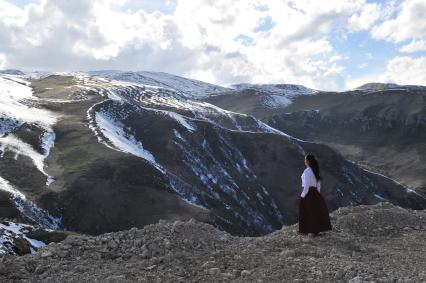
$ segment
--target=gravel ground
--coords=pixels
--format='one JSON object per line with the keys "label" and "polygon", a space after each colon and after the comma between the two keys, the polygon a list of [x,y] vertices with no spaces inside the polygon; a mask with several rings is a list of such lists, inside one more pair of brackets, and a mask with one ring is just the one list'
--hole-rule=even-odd
{"label": "gravel ground", "polygon": [[344,207],[332,213],[331,217],[334,230],[316,237],[298,235],[297,225],[289,226],[263,237],[252,238],[234,237],[211,226],[191,220],[187,222],[163,222],[140,229],[133,228],[126,231],[104,234],[99,236],[71,235],[60,243],[52,243],[42,249],[38,253],[19,257],[7,255],[0,258],[0,282],[231,282],[420,282],[426,282],[426,210],[418,211],[403,209],[387,203],[368,206]]}

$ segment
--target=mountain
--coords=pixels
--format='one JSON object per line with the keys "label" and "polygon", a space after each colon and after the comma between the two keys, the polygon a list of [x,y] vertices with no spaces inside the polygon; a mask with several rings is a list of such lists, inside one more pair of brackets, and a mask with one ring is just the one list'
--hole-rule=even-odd
{"label": "mountain", "polygon": [[230,87],[236,90],[256,90],[256,91],[269,93],[275,95],[280,95],[284,96],[293,97],[299,95],[309,94],[313,94],[317,92],[317,90],[311,89],[301,85],[289,84],[253,84],[244,83],[240,84],[235,84]]}
{"label": "mountain", "polygon": [[424,238],[426,231],[426,212],[407,210],[384,203],[377,205],[341,208],[331,214],[331,218],[334,229],[319,237],[306,237],[297,234],[297,225],[286,227],[266,236],[254,238],[234,237],[209,225],[193,221],[163,221],[157,224],[147,226],[142,230],[134,228],[130,230],[96,236],[78,235],[68,236],[63,242],[44,246],[37,255],[27,255],[20,257],[3,257],[0,266],[0,281],[5,282],[151,282],[345,282],[423,282],[426,277],[424,268],[426,245]]}
{"label": "mountain", "polygon": [[363,168],[389,176],[426,197],[426,177],[424,173],[426,169],[426,102],[426,86],[390,86],[371,84],[356,90],[341,92],[318,92],[313,95],[308,94],[295,96],[288,103],[276,108],[265,106],[264,101],[270,94],[266,91],[255,92],[250,89],[243,89],[238,91],[230,92],[225,95],[208,97],[205,101],[228,110],[253,115],[270,126],[303,140],[325,144],[342,154],[347,159],[360,164]]}
{"label": "mountain", "polygon": [[[157,222],[161,219],[182,220],[191,218],[212,224],[235,235],[262,235],[296,222],[303,158],[308,151],[320,155],[324,179],[322,192],[331,210],[343,206],[375,203],[389,201],[399,206],[420,209],[426,208],[426,198],[381,175],[369,172],[344,158],[329,146],[301,140],[270,126],[253,116],[229,111],[182,92],[180,83],[175,89],[107,79],[82,73],[52,75],[45,77],[0,75],[1,106],[0,111],[0,158],[0,210],[19,221],[53,229],[65,229],[84,233],[97,234],[143,226]],[[302,98],[319,96],[311,94],[292,96],[292,105]],[[220,95],[211,96],[229,98],[228,90]]]}
{"label": "mountain", "polygon": [[13,69],[7,69],[3,70],[0,70],[0,74],[13,75],[21,75],[19,76],[25,75],[25,73],[19,70]]}
{"label": "mountain", "polygon": [[[317,91],[300,85],[288,84],[248,84],[238,84],[230,86],[235,90],[245,92],[253,93],[259,96],[260,100],[259,101],[262,107],[269,109],[281,108],[291,104],[294,98],[300,95],[309,95],[317,93]],[[231,96],[235,93],[232,91],[227,93],[223,93],[220,95],[231,93]],[[242,101],[237,103],[241,108],[241,104],[246,104]],[[209,98],[213,96],[207,97]]]}
{"label": "mountain", "polygon": [[426,90],[426,86],[408,85],[401,85],[390,83],[367,83],[355,89],[356,90],[373,91],[394,90],[398,91],[401,90],[406,90],[404,91],[411,90],[421,90],[425,91]]}
{"label": "mountain", "polygon": [[401,88],[401,86],[397,84],[389,83],[367,83],[365,84],[360,86],[355,89],[358,90],[369,90],[373,91],[378,90],[392,89],[396,89]]}
{"label": "mountain", "polygon": [[143,71],[137,72],[115,71],[90,71],[88,74],[115,80],[130,82],[171,89],[175,91],[191,97],[205,97],[209,95],[223,92],[229,90],[227,88],[196,80],[184,78],[182,77],[162,72],[151,72]]}

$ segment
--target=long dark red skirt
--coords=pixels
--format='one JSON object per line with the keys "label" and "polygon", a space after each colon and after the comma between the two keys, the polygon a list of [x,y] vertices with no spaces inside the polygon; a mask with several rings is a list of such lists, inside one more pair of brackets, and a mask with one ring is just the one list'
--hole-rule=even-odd
{"label": "long dark red skirt", "polygon": [[299,207],[299,233],[307,234],[308,233],[312,233],[316,234],[320,232],[327,231],[332,229],[330,221],[328,208],[324,199],[315,187],[310,187],[308,194],[304,198],[300,198]]}

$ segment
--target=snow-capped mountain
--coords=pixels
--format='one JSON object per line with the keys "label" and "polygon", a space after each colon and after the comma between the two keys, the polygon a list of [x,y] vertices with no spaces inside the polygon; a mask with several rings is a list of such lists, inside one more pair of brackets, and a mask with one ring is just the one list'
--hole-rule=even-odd
{"label": "snow-capped mountain", "polygon": [[287,84],[250,84],[244,83],[242,84],[236,84],[231,86],[232,88],[241,93],[253,91],[257,94],[261,94],[261,104],[268,109],[278,109],[286,107],[291,104],[294,98],[301,95],[310,95],[314,94],[318,92],[317,90],[311,89],[301,85]]}
{"label": "snow-capped mountain", "polygon": [[16,75],[21,76],[25,75],[25,73],[19,70],[13,69],[7,69],[3,70],[0,70],[0,74],[11,75]]}
{"label": "snow-capped mountain", "polygon": [[314,152],[321,157],[325,179],[322,191],[332,209],[342,206],[374,203],[387,200],[402,207],[426,208],[426,199],[385,177],[369,172],[346,160],[327,146],[302,141],[266,124],[253,116],[223,109],[200,99],[199,93],[189,94],[176,87],[165,87],[105,78],[81,73],[68,74],[34,78],[6,75],[1,75],[0,142],[1,157],[0,170],[0,199],[9,218],[18,218],[25,222],[52,228],[59,227],[82,232],[95,234],[154,223],[161,219],[185,219],[192,218],[211,223],[222,229],[241,235],[255,235],[264,234],[297,221],[297,206],[304,153]]}
{"label": "snow-capped mountain", "polygon": [[301,85],[289,84],[253,84],[243,83],[241,84],[235,84],[230,87],[236,90],[242,90],[249,89],[256,90],[261,92],[265,92],[277,95],[281,95],[285,96],[292,97],[299,95],[313,94],[319,91],[311,89]]}
{"label": "snow-capped mountain", "polygon": [[162,72],[150,72],[144,71],[136,72],[114,71],[90,71],[88,74],[102,77],[120,81],[124,81],[171,89],[191,97],[205,97],[211,94],[217,94],[229,90],[227,88],[196,80],[186,78]]}

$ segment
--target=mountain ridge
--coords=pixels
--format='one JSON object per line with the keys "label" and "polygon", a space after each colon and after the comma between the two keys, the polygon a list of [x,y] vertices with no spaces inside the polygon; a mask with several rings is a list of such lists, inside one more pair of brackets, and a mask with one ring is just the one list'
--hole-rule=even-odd
{"label": "mountain ridge", "polygon": [[[113,79],[115,76],[120,77],[121,74],[128,75],[128,79],[124,81],[134,82],[138,82],[136,78],[132,80],[131,75],[144,74],[160,75],[162,74],[166,76],[178,78],[188,81],[192,81],[212,86],[213,88],[217,87],[216,91],[209,93],[212,94],[219,92],[225,92],[230,90],[257,89],[261,90],[264,86],[266,91],[270,87],[278,89],[286,86],[295,89],[299,89],[301,93],[305,91],[310,92],[335,92],[335,91],[315,89],[310,88],[303,85],[290,83],[238,83],[232,84],[227,87],[222,85],[206,82],[197,79],[187,78],[182,76],[160,71],[134,71],[114,70],[116,69],[108,70],[74,71],[61,72],[61,71],[56,72],[52,71],[32,71],[26,72],[16,69],[5,69],[0,70],[0,74],[23,76],[24,77],[28,76],[43,77],[58,74],[62,75],[85,74]],[[351,89],[342,90],[338,92],[344,92],[354,90],[380,90],[404,87],[426,88],[426,85],[404,85],[394,83],[376,82],[370,82]],[[121,77],[126,79],[126,76]],[[159,84],[161,81],[157,81]]]}
{"label": "mountain ridge", "polygon": [[[420,209],[426,207],[425,198],[384,177],[366,171],[342,158],[336,151],[318,143],[303,141],[274,128],[254,116],[227,110],[207,102],[168,88],[129,82],[111,80],[79,73],[24,79],[18,77],[2,77],[8,103],[34,113],[49,113],[41,116],[52,117],[47,121],[31,120],[33,116],[11,116],[4,111],[2,146],[2,159],[0,174],[14,189],[21,192],[44,212],[40,221],[49,219],[49,215],[61,220],[61,227],[85,233],[96,234],[126,229],[135,226],[142,227],[162,219],[181,219],[195,218],[237,235],[262,235],[297,221],[297,204],[303,157],[306,152],[314,152],[321,156],[325,181],[322,192],[328,200],[331,209],[354,204],[371,204],[386,200],[402,206]],[[32,219],[16,212],[16,200],[4,197],[5,206],[15,218]],[[25,92],[14,92],[18,88],[25,88]],[[295,103],[305,95],[294,97]],[[28,173],[23,177],[20,170],[24,170]]]}

